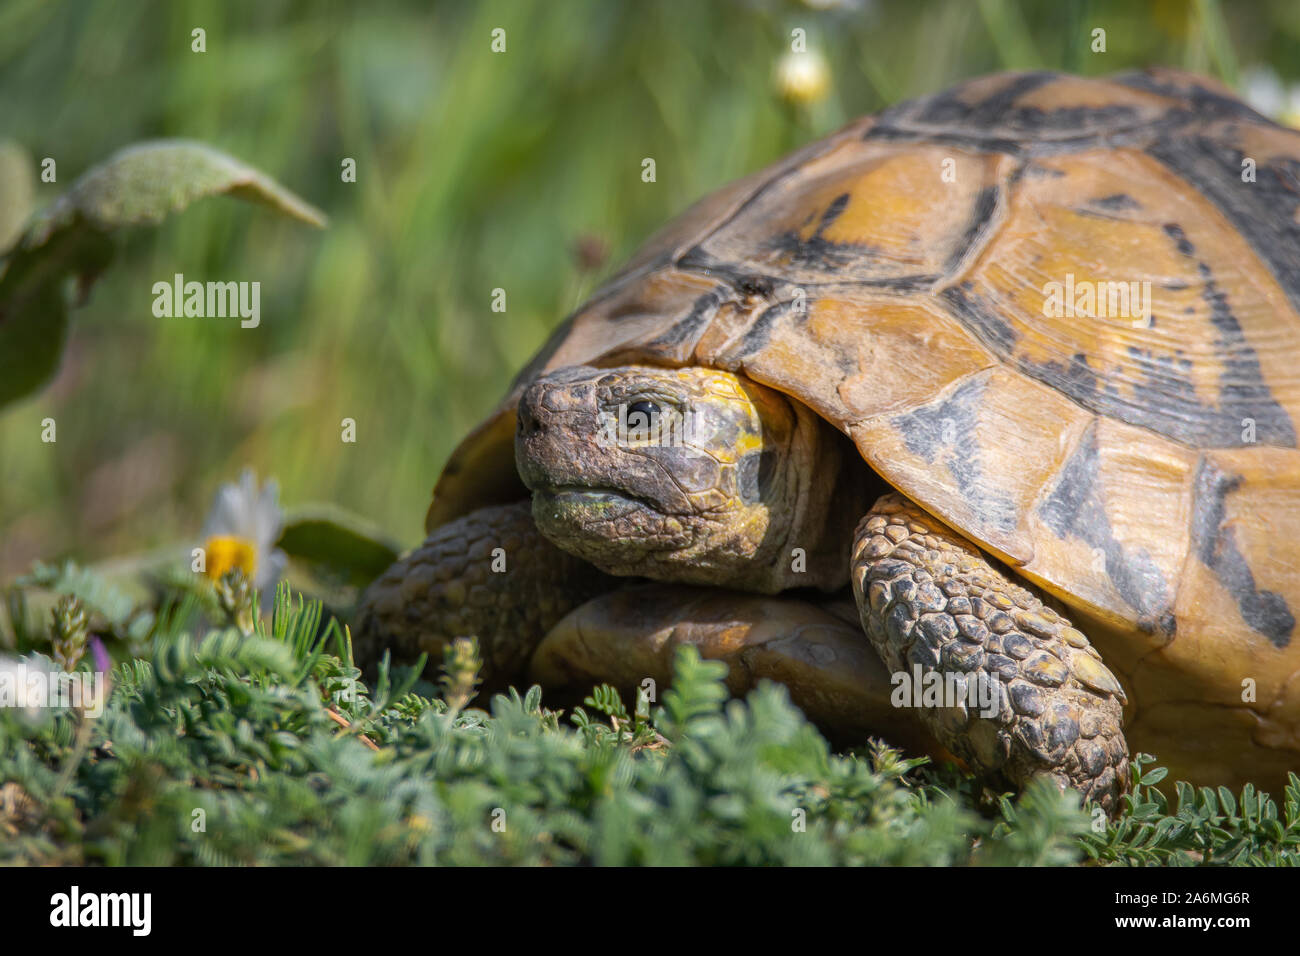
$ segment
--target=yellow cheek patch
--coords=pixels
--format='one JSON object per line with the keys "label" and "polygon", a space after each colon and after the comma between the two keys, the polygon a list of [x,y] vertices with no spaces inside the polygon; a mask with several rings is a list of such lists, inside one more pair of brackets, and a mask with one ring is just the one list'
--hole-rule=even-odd
{"label": "yellow cheek patch", "polygon": [[256,569],[256,549],[254,544],[242,538],[231,536],[215,536],[208,539],[205,545],[206,557],[206,575],[213,581],[219,581],[226,572],[235,568],[242,570],[245,576],[252,582]]}
{"label": "yellow cheek patch", "polygon": [[748,454],[762,449],[764,444],[762,435],[755,432],[747,431],[742,433],[737,437],[736,448],[736,459],[738,460]]}

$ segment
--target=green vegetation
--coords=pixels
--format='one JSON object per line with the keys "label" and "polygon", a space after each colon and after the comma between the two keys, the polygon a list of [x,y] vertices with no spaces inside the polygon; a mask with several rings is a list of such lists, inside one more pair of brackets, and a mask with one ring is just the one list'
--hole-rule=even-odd
{"label": "green vegetation", "polygon": [[[35,627],[15,600],[24,644],[39,644],[87,672],[86,623],[140,645],[142,654],[111,669],[111,699],[98,719],[68,707],[25,717],[15,708],[0,709],[0,863],[59,864],[765,864],[1056,865],[1088,861],[1128,864],[1300,864],[1300,778],[1292,776],[1282,807],[1252,790],[1195,793],[1181,784],[1176,811],[1153,788],[1163,771],[1135,767],[1136,794],[1123,817],[1098,832],[1076,798],[1043,786],[990,800],[950,767],[935,770],[877,743],[856,754],[836,755],[777,685],[765,684],[743,701],[727,699],[722,666],[683,649],[661,707],[630,714],[612,687],[595,688],[584,707],[566,715],[544,708],[540,689],[495,696],[485,711],[468,708],[478,666],[470,640],[449,647],[439,688],[417,680],[417,669],[382,669],[372,690],[351,663],[347,633],[281,584],[269,625],[248,605],[234,573],[217,587],[168,598],[142,634],[139,612],[101,583],[96,591],[75,569],[45,570],[53,589],[98,596],[98,609],[70,599],[56,605],[51,628]],[[196,637],[208,616],[225,622]]]}

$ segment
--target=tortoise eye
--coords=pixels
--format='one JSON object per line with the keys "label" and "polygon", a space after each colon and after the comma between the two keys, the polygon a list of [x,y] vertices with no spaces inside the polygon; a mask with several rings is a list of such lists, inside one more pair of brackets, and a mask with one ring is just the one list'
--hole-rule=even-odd
{"label": "tortoise eye", "polygon": [[642,400],[630,404],[627,409],[627,420],[629,427],[635,428],[648,427],[660,414],[660,408],[654,401]]}

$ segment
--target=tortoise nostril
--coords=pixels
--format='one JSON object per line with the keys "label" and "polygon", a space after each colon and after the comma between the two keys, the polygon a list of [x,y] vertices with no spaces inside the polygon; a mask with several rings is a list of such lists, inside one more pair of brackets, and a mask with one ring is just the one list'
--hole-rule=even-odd
{"label": "tortoise nostril", "polygon": [[518,434],[524,437],[534,436],[545,432],[545,425],[536,413],[536,405],[531,395],[526,393],[522,398],[519,404],[517,414],[517,428]]}

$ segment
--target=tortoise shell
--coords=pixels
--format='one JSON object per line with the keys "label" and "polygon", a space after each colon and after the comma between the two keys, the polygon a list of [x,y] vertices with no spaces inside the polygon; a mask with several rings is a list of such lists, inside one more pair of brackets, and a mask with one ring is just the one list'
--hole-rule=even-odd
{"label": "tortoise shell", "polygon": [[480,506],[524,497],[513,467],[513,408],[522,387],[544,371],[567,365],[706,365],[744,374],[806,403],[851,438],[870,467],[913,500],[1068,605],[1123,681],[1130,700],[1130,741],[1215,736],[1208,762],[1232,764],[1237,747],[1277,753],[1276,770],[1300,750],[1300,645],[1293,639],[1300,593],[1300,195],[1300,133],[1270,123],[1212,81],[1171,70],[1094,79],[1043,73],[993,75],[866,117],[697,203],[649,242],[630,263],[557,330],[496,411],[450,458],[429,512],[429,529]]}

